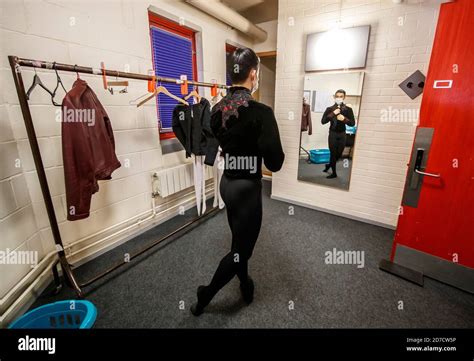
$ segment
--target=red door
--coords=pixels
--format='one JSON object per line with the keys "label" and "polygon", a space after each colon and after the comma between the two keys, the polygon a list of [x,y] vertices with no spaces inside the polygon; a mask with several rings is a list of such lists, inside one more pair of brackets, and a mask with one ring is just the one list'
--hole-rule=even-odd
{"label": "red door", "polygon": [[[474,37],[472,31],[474,20],[474,0],[458,0],[454,2],[442,4],[421,106],[419,128],[433,128],[432,142],[424,171],[432,173],[440,173],[440,178],[423,176],[417,206],[402,205],[390,260],[397,262],[400,245],[438,258],[437,262],[446,266],[446,262],[439,262],[439,258],[455,264],[448,267],[452,273],[454,268],[469,273],[468,279],[472,281],[474,262],[474,95]],[[417,151],[415,142],[413,152]]]}

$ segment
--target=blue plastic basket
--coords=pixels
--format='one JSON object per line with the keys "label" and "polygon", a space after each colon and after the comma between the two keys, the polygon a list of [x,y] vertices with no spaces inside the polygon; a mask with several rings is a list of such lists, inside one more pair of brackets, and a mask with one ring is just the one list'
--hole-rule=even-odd
{"label": "blue plastic basket", "polygon": [[357,126],[350,126],[346,125],[346,134],[355,134],[357,130]]}
{"label": "blue plastic basket", "polygon": [[97,315],[97,309],[91,302],[84,300],[67,300],[44,305],[30,311],[12,323],[9,327],[11,329],[32,329],[36,328],[45,329],[85,329],[92,328],[95,322]]}
{"label": "blue plastic basket", "polygon": [[329,149],[315,149],[309,151],[310,155],[310,159],[311,163],[312,163],[318,164],[329,163],[330,159],[330,153]]}

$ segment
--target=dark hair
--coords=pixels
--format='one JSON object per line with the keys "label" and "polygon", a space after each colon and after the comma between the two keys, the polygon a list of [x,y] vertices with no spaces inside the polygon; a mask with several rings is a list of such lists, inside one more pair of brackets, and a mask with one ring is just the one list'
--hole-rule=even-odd
{"label": "dark hair", "polygon": [[252,49],[248,48],[237,48],[233,53],[228,56],[227,61],[227,65],[228,75],[231,80],[232,84],[238,84],[243,82],[248,78],[249,74],[252,69],[257,69],[260,61],[259,57],[256,54]]}
{"label": "dark hair", "polygon": [[345,98],[346,94],[346,91],[342,89],[338,89],[335,93],[335,94],[339,93],[343,93]]}

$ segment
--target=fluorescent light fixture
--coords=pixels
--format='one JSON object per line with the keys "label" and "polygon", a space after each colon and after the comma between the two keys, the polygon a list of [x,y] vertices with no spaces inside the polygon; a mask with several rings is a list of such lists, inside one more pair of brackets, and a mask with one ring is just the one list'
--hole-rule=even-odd
{"label": "fluorescent light fixture", "polygon": [[358,68],[365,68],[370,30],[370,25],[342,29],[336,28],[329,31],[310,34],[308,34],[307,39],[306,56],[305,71],[317,71]]}

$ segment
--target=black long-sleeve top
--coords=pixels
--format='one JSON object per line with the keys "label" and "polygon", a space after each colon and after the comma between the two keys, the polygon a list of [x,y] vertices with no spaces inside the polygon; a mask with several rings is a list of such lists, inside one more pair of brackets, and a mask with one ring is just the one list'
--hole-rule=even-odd
{"label": "black long-sleeve top", "polygon": [[333,111],[339,107],[336,103],[332,106],[327,108],[324,113],[322,117],[321,122],[323,124],[330,122],[330,131],[341,132],[347,131],[345,125],[354,126],[355,122],[354,114],[352,108],[344,104],[340,104],[340,114],[344,116],[344,120],[341,121],[337,119],[337,115]]}
{"label": "black long-sleeve top", "polygon": [[[234,158],[239,156],[254,157],[255,169],[231,169],[230,162],[225,162],[224,175],[235,178],[262,178],[261,170],[262,158],[265,165],[271,172],[276,172],[281,169],[285,156],[282,147],[277,123],[272,109],[266,105],[253,100],[248,100],[248,106],[238,106],[238,118],[234,115],[230,116],[225,123],[225,128],[222,124],[222,110],[211,113],[211,128],[221,147],[224,158],[232,156]],[[235,91],[247,91],[242,87],[233,87],[229,90],[230,94]]]}
{"label": "black long-sleeve top", "polygon": [[210,104],[207,99],[201,98],[200,103],[189,105],[178,104],[173,111],[172,126],[174,133],[185,149],[187,159],[191,154],[198,155],[205,155],[204,163],[213,167],[218,149],[218,143],[214,136],[210,127]]}

